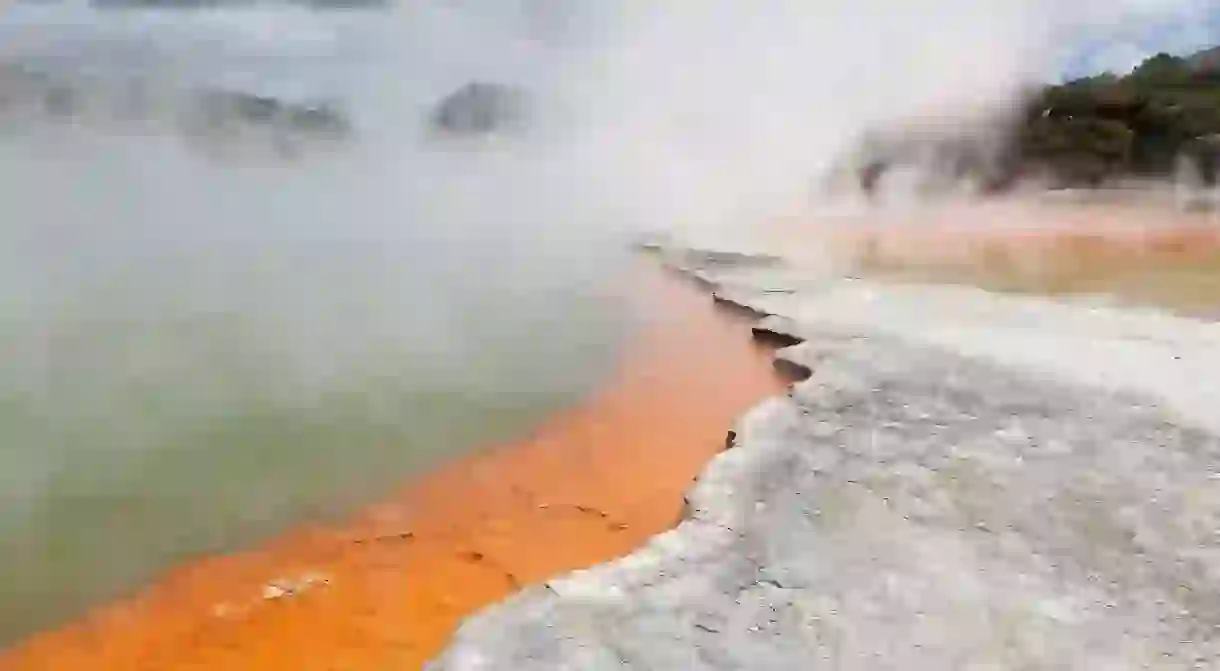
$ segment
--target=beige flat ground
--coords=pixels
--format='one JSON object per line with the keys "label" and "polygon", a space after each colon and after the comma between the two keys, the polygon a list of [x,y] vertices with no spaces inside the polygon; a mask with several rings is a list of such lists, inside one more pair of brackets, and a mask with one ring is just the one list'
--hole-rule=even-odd
{"label": "beige flat ground", "polygon": [[818,247],[820,260],[832,259],[840,272],[889,281],[970,285],[996,291],[1065,296],[1079,295],[1122,304],[1149,305],[1198,316],[1220,316],[1220,218],[1214,214],[1180,211],[1168,203],[998,202],[893,213],[859,214],[816,223],[788,221],[768,229],[768,237],[775,242],[782,240],[786,249]]}

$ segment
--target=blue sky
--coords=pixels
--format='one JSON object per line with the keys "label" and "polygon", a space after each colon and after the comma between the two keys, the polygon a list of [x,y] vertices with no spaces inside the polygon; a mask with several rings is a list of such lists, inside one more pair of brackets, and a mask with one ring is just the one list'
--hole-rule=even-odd
{"label": "blue sky", "polygon": [[1123,75],[1144,59],[1159,52],[1165,52],[1177,55],[1192,53],[1201,49],[1220,45],[1220,8],[1209,10],[1205,16],[1183,17],[1179,16],[1161,21],[1141,21],[1137,23],[1121,25],[1108,35],[1095,36],[1078,49],[1074,58],[1070,59],[1064,76],[1072,77],[1110,71]]}

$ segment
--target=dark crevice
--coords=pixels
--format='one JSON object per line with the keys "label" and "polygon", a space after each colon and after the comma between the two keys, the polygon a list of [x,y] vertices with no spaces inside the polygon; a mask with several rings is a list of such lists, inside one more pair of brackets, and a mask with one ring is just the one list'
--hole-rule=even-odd
{"label": "dark crevice", "polygon": [[780,349],[802,343],[804,339],[791,334],[775,330],[760,324],[755,326],[751,329],[755,342]]}
{"label": "dark crevice", "polygon": [[794,383],[804,381],[812,377],[813,371],[810,367],[783,357],[776,357],[773,362],[773,367],[784,377]]}
{"label": "dark crevice", "polygon": [[729,312],[754,319],[761,319],[771,314],[757,309],[727,297],[719,293],[713,293],[712,298],[714,303]]}

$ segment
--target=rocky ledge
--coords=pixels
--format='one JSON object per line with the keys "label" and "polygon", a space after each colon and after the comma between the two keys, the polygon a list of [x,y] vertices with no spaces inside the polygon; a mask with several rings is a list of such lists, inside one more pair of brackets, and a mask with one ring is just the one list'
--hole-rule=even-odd
{"label": "rocky ledge", "polygon": [[741,272],[690,267],[742,307],[767,315],[754,332],[785,345],[777,359],[810,375],[786,396],[765,401],[739,420],[730,447],[711,462],[689,494],[687,519],[630,556],[537,585],[468,619],[430,669],[877,669],[1175,669],[1220,667],[1220,448],[1208,371],[1220,370],[1220,333],[1217,326],[1148,312],[1111,311],[948,289],[884,287],[749,268]]}

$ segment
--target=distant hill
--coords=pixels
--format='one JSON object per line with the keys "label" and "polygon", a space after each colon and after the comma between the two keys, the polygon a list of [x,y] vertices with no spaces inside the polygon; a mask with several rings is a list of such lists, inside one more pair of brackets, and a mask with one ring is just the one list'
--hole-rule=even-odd
{"label": "distant hill", "polygon": [[431,130],[447,135],[466,136],[486,135],[507,131],[520,131],[527,121],[527,93],[516,87],[497,83],[481,82],[470,82],[438,102],[429,121]]}
{"label": "distant hill", "polygon": [[292,160],[322,150],[341,149],[356,140],[358,134],[342,99],[285,99],[228,88],[161,86],[156,80],[133,77],[90,77],[35,69],[23,64],[0,63],[0,134],[22,134],[33,128],[64,124],[106,132],[175,132],[193,148],[218,156],[235,148],[268,149],[274,155]]}
{"label": "distant hill", "polygon": [[1049,166],[1062,180],[1076,184],[1093,184],[1122,175],[1167,176],[1174,171],[1182,154],[1200,151],[1200,140],[1220,133],[1220,48],[1214,48],[1181,58],[1162,53],[1149,58],[1127,75],[1101,74],[1045,88],[1032,98],[1018,136],[1018,147],[1024,160]]}
{"label": "distant hill", "polygon": [[935,173],[929,182],[946,186],[969,178],[985,191],[1004,190],[1026,175],[1037,174],[1056,186],[1088,187],[1127,177],[1169,178],[1189,163],[1208,185],[1214,183],[1220,158],[1220,46],[1182,57],[1162,53],[1150,57],[1128,74],[1103,73],[1030,91],[1007,138],[999,142],[970,128],[915,134],[900,129],[868,134],[841,164],[831,179],[840,180],[848,175],[868,192],[893,168],[919,163],[925,172]]}
{"label": "distant hill", "polygon": [[1220,47],[1216,47],[1196,53],[1186,59],[1188,65],[1197,69],[1212,70],[1220,70]]}

